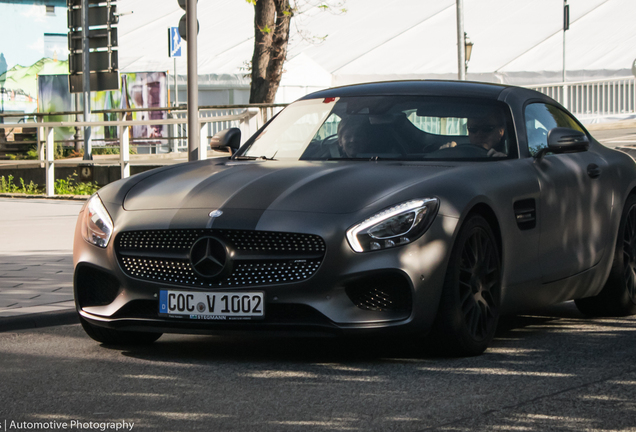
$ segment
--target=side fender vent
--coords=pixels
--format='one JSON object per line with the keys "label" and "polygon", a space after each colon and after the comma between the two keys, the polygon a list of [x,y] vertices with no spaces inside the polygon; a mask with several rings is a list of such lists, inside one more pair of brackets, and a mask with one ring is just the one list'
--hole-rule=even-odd
{"label": "side fender vent", "polygon": [[536,227],[536,204],[535,199],[524,199],[514,203],[514,212],[517,224],[520,230],[527,230],[532,229]]}

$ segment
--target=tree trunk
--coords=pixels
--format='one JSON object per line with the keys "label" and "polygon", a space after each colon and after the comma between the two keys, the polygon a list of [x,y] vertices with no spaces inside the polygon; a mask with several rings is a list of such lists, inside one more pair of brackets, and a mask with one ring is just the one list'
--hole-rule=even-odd
{"label": "tree trunk", "polygon": [[286,58],[292,11],[288,0],[257,0],[255,4],[255,41],[251,75],[252,79],[250,95],[250,103],[273,103],[283,72],[283,65]]}

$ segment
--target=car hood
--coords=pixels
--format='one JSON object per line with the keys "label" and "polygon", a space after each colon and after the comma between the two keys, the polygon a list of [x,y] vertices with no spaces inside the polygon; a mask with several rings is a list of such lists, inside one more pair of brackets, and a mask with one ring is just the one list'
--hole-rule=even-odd
{"label": "car hood", "polygon": [[124,209],[128,211],[170,209],[218,209],[222,208],[327,213],[350,213],[360,210],[386,195],[391,194],[453,168],[453,166],[383,162],[297,162],[289,163],[274,161],[208,161],[185,164],[150,176],[135,184],[127,193],[124,202]]}

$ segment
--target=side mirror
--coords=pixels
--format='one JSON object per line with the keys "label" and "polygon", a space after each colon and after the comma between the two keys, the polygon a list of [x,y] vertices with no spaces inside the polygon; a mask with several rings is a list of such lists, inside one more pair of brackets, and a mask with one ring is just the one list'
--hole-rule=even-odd
{"label": "side mirror", "polygon": [[590,145],[590,142],[586,134],[583,132],[568,128],[562,127],[557,127],[552,129],[548,132],[547,139],[548,147],[540,150],[534,158],[539,159],[545,155],[545,153],[551,152],[556,154],[561,153],[569,153],[587,151]]}
{"label": "side mirror", "polygon": [[234,154],[238,150],[240,146],[241,136],[241,130],[238,128],[231,128],[219,132],[212,137],[210,141],[210,145],[211,149],[226,150],[227,148],[230,152],[230,154]]}
{"label": "side mirror", "polygon": [[552,129],[548,133],[548,147],[551,152],[558,153],[579,152],[588,150],[590,143],[586,133],[568,128],[557,127]]}

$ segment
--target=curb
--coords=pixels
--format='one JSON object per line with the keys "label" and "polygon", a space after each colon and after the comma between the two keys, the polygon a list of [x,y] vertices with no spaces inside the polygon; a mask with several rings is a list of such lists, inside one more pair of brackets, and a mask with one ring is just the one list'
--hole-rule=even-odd
{"label": "curb", "polygon": [[79,323],[79,317],[76,310],[72,309],[73,310],[47,312],[10,317],[0,318],[0,332],[28,329],[49,327],[62,325],[75,324]]}
{"label": "curb", "polygon": [[12,193],[0,193],[0,198],[15,198],[38,199],[43,199],[64,200],[85,201],[91,196],[87,195],[59,195],[49,196],[42,194],[34,194]]}

